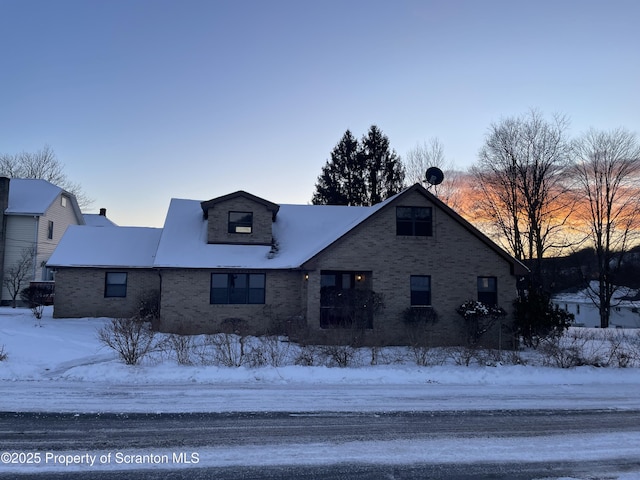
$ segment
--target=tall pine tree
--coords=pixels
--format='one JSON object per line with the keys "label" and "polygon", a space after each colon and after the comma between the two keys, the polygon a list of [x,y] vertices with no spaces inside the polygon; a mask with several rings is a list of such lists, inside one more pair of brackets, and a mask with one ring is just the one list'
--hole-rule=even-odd
{"label": "tall pine tree", "polygon": [[365,205],[366,195],[363,166],[359,143],[348,129],[340,141],[331,152],[331,160],[327,161],[318,180],[312,200],[312,204],[349,205]]}
{"label": "tall pine tree", "polygon": [[395,151],[389,149],[389,141],[379,128],[373,125],[359,143],[348,129],[340,141],[331,152],[331,159],[325,164],[316,184],[316,190],[312,199],[312,204],[347,205],[358,206],[375,204],[397,193],[403,188],[404,170],[399,157]]}
{"label": "tall pine tree", "polygon": [[389,140],[376,125],[372,125],[369,130],[366,136],[363,137],[361,143],[361,154],[363,158],[367,174],[367,186],[369,201],[369,205],[374,205],[399,192],[403,189],[405,173],[400,158],[394,150],[390,150],[389,144]]}

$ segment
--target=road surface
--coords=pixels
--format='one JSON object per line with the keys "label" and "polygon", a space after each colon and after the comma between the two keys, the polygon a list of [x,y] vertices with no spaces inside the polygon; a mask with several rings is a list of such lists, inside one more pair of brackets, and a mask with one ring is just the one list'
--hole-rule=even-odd
{"label": "road surface", "polygon": [[90,471],[92,478],[176,478],[245,478],[354,478],[461,478],[521,479],[570,477],[579,478],[617,478],[618,474],[640,477],[640,410],[498,410],[492,411],[374,412],[351,413],[345,412],[128,414],[0,413],[1,449],[7,461],[0,465],[0,478],[85,478]]}

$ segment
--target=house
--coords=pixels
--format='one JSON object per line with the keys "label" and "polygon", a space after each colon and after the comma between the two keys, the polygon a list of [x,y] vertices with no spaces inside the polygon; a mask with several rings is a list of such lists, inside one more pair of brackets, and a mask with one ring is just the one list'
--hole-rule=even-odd
{"label": "house", "polygon": [[[406,343],[408,327],[402,317],[413,310],[436,312],[438,319],[430,333],[433,344],[459,344],[464,323],[455,308],[470,298],[510,309],[516,294],[516,280],[528,270],[419,184],[415,185],[372,207],[297,205],[279,205],[242,191],[204,201],[172,199],[162,230],[136,227],[101,228],[97,227],[70,227],[47,265],[56,270],[56,298],[54,308],[55,317],[122,316],[133,314],[144,291],[156,290],[160,295],[160,318],[158,327],[161,331],[191,334],[218,332],[229,324],[245,323],[253,334],[268,331],[275,325],[296,325],[318,342],[332,341],[357,327],[361,342]],[[492,339],[495,343],[502,333],[494,331]]]}
{"label": "house", "polygon": [[83,213],[83,217],[86,225],[89,226],[112,227],[118,226],[114,222],[107,218],[106,212],[106,208],[100,208],[99,213],[97,214],[91,214]]}
{"label": "house", "polygon": [[[594,293],[598,291],[598,281],[592,281],[590,287],[574,292],[567,292],[554,295],[551,300],[553,304],[565,310],[574,315],[574,325],[584,327],[601,327],[599,309],[593,299]],[[640,296],[638,291],[621,286],[614,295],[611,302],[609,328],[640,328]]]}
{"label": "house", "polygon": [[53,273],[45,265],[69,225],[84,225],[84,220],[74,195],[44,180],[38,179],[24,179],[0,177],[0,210],[2,214],[0,225],[0,271],[2,291],[0,301],[5,305],[12,301],[12,293],[5,284],[6,280],[17,279],[16,268],[20,265],[30,267],[20,281],[20,288],[29,286],[29,282],[53,281]]}

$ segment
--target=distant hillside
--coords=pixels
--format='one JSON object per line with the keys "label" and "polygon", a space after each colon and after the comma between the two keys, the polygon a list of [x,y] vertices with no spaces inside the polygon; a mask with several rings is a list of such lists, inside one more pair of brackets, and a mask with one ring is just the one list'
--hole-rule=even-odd
{"label": "distant hillside", "polygon": [[[588,280],[597,279],[597,262],[594,249],[588,248],[576,252],[570,255],[561,257],[552,257],[543,259],[542,270],[544,287],[552,293],[583,289]],[[637,289],[640,288],[640,246],[626,253],[620,267],[614,274],[614,283]]]}

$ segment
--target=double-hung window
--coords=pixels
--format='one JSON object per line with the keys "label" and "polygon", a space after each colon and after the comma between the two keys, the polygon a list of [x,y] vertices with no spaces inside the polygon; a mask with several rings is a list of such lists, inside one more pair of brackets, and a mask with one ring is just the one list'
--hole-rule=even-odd
{"label": "double-hung window", "polygon": [[497,301],[497,278],[489,276],[482,276],[477,278],[478,301],[490,306],[496,306],[498,302]]}
{"label": "double-hung window", "polygon": [[396,207],[396,235],[401,236],[432,236],[432,207]]}
{"label": "double-hung window", "polygon": [[211,276],[211,283],[210,304],[265,304],[265,274],[229,273],[220,274],[214,273]]}
{"label": "double-hung window", "polygon": [[431,306],[431,280],[430,276],[418,275],[411,275],[410,280],[411,302],[411,306]]}
{"label": "double-hung window", "polygon": [[127,272],[107,272],[105,275],[105,290],[104,297],[126,297],[127,285]]}

